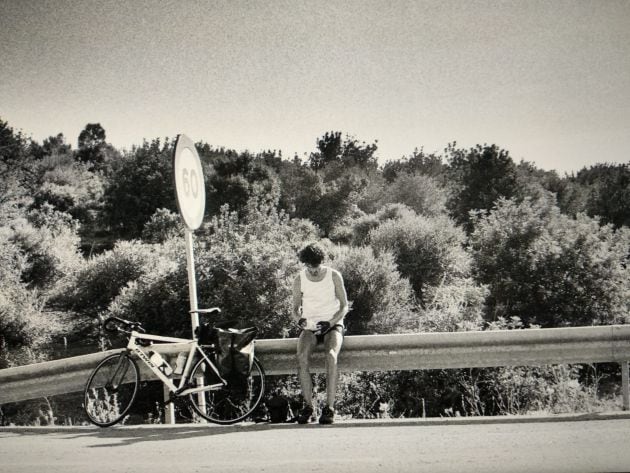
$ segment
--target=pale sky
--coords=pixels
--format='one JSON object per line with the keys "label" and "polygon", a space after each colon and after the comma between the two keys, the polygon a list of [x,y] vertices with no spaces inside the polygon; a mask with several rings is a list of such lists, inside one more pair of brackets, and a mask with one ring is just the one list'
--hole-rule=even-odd
{"label": "pale sky", "polygon": [[87,123],[100,123],[106,131],[107,141],[120,149],[142,144],[143,139],[173,137],[183,132],[194,140],[240,150],[280,149],[286,158],[314,151],[316,138],[331,130],[342,131],[368,143],[378,140],[380,162],[411,154],[415,148],[437,153],[454,140],[463,148],[491,142],[509,151],[516,162],[524,159],[543,169],[567,173],[598,162],[630,163],[630,0],[564,1],[473,1],[457,0],[413,1],[296,1],[0,0],[0,118],[38,141],[61,132],[76,149],[78,135]]}

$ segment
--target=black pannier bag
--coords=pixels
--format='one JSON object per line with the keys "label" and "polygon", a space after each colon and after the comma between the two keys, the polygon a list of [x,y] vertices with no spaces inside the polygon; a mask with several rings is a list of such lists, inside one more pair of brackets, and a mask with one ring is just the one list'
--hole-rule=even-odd
{"label": "black pannier bag", "polygon": [[257,333],[257,328],[253,327],[242,329],[228,328],[224,328],[207,324],[201,324],[196,331],[200,345],[215,345],[216,361],[217,367],[222,375],[233,374],[249,375],[253,363],[254,355],[254,343]]}
{"label": "black pannier bag", "polygon": [[257,333],[257,328],[251,327],[243,329],[229,329],[215,328],[216,338],[217,366],[222,374],[244,375],[249,376],[252,367],[254,356],[254,343]]}

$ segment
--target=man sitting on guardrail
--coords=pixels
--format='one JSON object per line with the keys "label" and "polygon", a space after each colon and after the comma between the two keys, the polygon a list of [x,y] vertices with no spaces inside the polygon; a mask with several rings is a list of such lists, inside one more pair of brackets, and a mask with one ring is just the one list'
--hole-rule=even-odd
{"label": "man sitting on guardrail", "polygon": [[348,306],[346,293],[342,276],[339,272],[321,264],[324,258],[324,252],[317,245],[311,244],[303,248],[298,254],[300,261],[307,267],[295,277],[293,287],[293,313],[301,330],[298,340],[297,351],[299,377],[302,390],[304,405],[298,417],[298,423],[305,424],[313,418],[312,380],[310,370],[310,359],[316,345],[321,343],[325,345],[326,359],[326,377],[327,403],[323,409],[319,420],[320,424],[332,424],[334,420],[334,407],[338,377],[337,358],[343,343],[344,319]]}

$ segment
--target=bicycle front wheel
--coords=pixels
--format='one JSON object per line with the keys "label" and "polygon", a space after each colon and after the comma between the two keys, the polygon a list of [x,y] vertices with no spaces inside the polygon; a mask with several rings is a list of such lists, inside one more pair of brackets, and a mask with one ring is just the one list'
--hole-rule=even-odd
{"label": "bicycle front wheel", "polygon": [[[246,419],[255,411],[263,397],[265,386],[265,375],[262,366],[258,360],[254,358],[250,375],[225,375],[227,385],[211,390],[189,394],[189,401],[196,412],[204,418],[211,422],[224,425],[236,423]],[[221,383],[220,379],[212,367],[202,358],[195,366],[189,379],[198,386],[209,386]]]}
{"label": "bicycle front wheel", "polygon": [[129,410],[135,399],[139,384],[139,372],[136,362],[125,352],[118,354],[110,355],[100,362],[90,376],[87,382],[84,393],[84,410],[90,422],[101,427],[111,426],[122,420]]}

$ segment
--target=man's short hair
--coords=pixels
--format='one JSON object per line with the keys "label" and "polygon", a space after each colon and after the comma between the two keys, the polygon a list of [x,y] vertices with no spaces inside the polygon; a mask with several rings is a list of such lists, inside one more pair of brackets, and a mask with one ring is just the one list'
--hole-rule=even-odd
{"label": "man's short hair", "polygon": [[305,264],[312,266],[317,266],[321,264],[324,259],[324,252],[318,245],[314,244],[310,244],[299,251],[298,256],[300,261]]}

